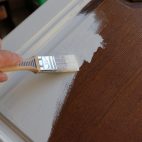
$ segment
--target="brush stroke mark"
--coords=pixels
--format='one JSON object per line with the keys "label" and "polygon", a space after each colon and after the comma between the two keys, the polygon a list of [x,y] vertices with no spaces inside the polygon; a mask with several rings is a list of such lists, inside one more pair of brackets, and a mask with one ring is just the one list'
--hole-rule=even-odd
{"label": "brush stroke mark", "polygon": [[[15,82],[20,82],[9,90],[7,88],[2,91],[4,95],[0,103],[0,108],[2,113],[6,116],[15,124],[25,133],[36,142],[45,142],[50,135],[53,124],[53,122],[56,118],[57,114],[61,110],[57,107],[59,103],[61,109],[64,99],[67,94],[69,88],[75,77],[76,73],[72,73],[42,74],[37,75],[30,73],[15,73],[15,75],[11,76],[11,81],[17,83]],[[43,42],[39,41],[36,45],[34,50],[34,45],[24,56],[31,55],[33,53],[41,55],[74,54],[78,57],[78,60],[81,68],[84,61],[91,62],[94,52],[96,52],[98,48],[102,46],[103,39],[100,35],[95,32],[98,30],[99,25],[99,21],[97,21],[95,13],[85,14],[79,13],[75,15],[69,20],[65,22],[62,28],[55,34],[53,39],[51,39],[47,42],[45,42],[47,37],[45,33],[44,39],[44,44],[39,44]],[[55,30],[56,27],[52,29]],[[6,85],[11,85],[7,83]]]}

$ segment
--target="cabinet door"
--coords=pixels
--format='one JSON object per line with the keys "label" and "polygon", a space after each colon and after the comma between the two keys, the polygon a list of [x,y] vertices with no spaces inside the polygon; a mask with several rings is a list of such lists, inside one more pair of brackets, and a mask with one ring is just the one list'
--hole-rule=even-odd
{"label": "cabinet door", "polygon": [[[0,131],[8,140],[8,136],[12,141],[12,134],[24,141],[45,142],[107,142],[105,141],[114,142],[142,142],[142,133],[141,121],[142,115],[142,103],[141,98],[142,86],[142,74],[141,70],[142,62],[142,18],[142,3],[132,3],[127,0],[59,0],[49,0],[17,28],[4,39],[3,43],[5,48],[11,50],[15,51],[25,57],[36,55],[42,55],[75,54],[78,58],[78,62],[81,70],[77,73],[63,73],[33,74],[29,72],[18,72],[9,74],[9,81],[4,84],[0,85],[0,108],[1,116]],[[2,140],[5,138],[0,135]],[[103,49],[98,47],[106,47]]]}
{"label": "cabinet door", "polygon": [[[87,14],[83,9],[88,5],[90,5],[91,0],[49,0],[41,7],[12,32],[3,40],[3,45],[6,49],[11,50],[20,54],[25,58],[35,55],[60,55],[75,54],[77,57],[79,66],[81,67],[84,61],[90,62],[92,58],[95,51],[100,47],[103,40],[101,36],[97,34],[97,30],[99,26],[99,20],[97,20],[95,12],[89,13]],[[35,74],[28,72],[18,72],[14,73],[9,73],[9,81],[5,83],[0,85],[0,103],[1,121],[1,125],[4,125],[5,129],[11,128],[14,134],[21,138],[24,141],[45,142],[49,139],[54,122],[58,116],[68,92],[76,77],[76,73],[59,73]],[[93,3],[94,9],[98,4],[98,2]],[[10,138],[10,132],[6,134]],[[6,130],[2,130],[3,134]]]}

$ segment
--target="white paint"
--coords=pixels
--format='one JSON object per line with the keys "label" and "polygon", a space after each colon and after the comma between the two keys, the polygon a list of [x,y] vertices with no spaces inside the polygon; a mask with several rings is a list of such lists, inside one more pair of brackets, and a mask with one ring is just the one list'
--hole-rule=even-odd
{"label": "white paint", "polygon": [[[6,83],[0,87],[2,97],[0,103],[0,109],[3,114],[32,139],[36,142],[46,142],[50,135],[51,130],[54,119],[58,110],[58,105],[63,103],[65,97],[67,93],[69,87],[75,77],[75,73],[45,74],[40,74],[36,75],[31,73],[15,73],[10,75],[10,80]],[[33,39],[28,42],[19,50],[25,57],[33,55],[46,55],[69,54],[75,54],[78,58],[79,63],[80,67],[84,61],[90,62],[94,53],[100,47],[103,40],[96,32],[98,28],[99,24],[95,18],[95,14],[84,15],[82,14],[77,15],[79,12],[90,0],[78,0],[78,3],[74,3],[74,7],[68,11],[62,13],[62,17],[59,16],[58,23],[53,20],[55,23],[49,31],[49,24],[46,24],[42,30],[43,32],[39,31]],[[31,45],[28,51],[24,50],[29,46],[26,45]],[[73,4],[68,4],[69,8]],[[38,39],[36,43],[34,39]],[[39,39],[36,37],[40,37]]]}
{"label": "white paint", "polygon": [[[53,23],[50,22],[57,17],[57,16],[62,10],[64,14],[63,8],[66,11],[70,9],[68,8],[71,8],[71,6],[74,6],[75,2],[76,1],[78,2],[80,0],[64,0],[60,0],[56,6],[57,0],[48,0],[45,4],[38,9],[32,14],[15,29],[9,34],[8,35],[3,41],[3,47],[12,51],[16,51],[20,49],[21,51],[21,48],[25,47],[25,45],[29,45],[27,48],[29,49],[31,40],[33,41],[33,37],[35,37],[47,23],[51,23],[51,29]],[[23,51],[22,53],[23,55],[25,51]],[[70,5],[70,7],[68,6]]]}
{"label": "white paint", "polygon": [[0,132],[0,142],[13,142],[10,138],[5,135],[7,134],[4,134],[1,130]]}
{"label": "white paint", "polygon": [[0,142],[2,141],[3,142],[25,142],[19,138],[12,130],[7,127],[9,126],[6,126],[1,120],[0,123]]}

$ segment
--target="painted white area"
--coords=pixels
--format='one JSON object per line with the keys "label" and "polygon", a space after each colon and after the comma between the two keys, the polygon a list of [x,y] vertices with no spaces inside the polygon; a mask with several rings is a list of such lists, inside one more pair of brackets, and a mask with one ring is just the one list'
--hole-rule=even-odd
{"label": "painted white area", "polygon": [[[8,82],[0,86],[1,97],[0,104],[0,111],[35,142],[46,142],[50,135],[51,130],[54,119],[58,110],[59,104],[62,104],[67,93],[68,89],[72,82],[75,76],[75,73],[68,73],[46,74],[40,74],[36,75],[29,72],[30,73],[13,73],[9,75],[10,79]],[[90,62],[94,53],[100,47],[103,40],[101,36],[96,33],[99,25],[98,21],[96,21],[95,14],[90,14],[86,15],[82,14],[79,14],[80,10],[91,0],[70,0],[67,6],[64,6],[64,10],[56,15],[48,22],[45,24],[43,21],[43,27],[37,32],[28,40],[26,38],[24,40],[16,44],[15,50],[20,53],[25,57],[36,55],[47,55],[70,54],[74,54],[78,57],[78,61],[81,66],[84,61]],[[19,27],[19,30],[15,31],[15,37],[14,41],[16,41],[16,37],[23,33],[26,37],[25,29],[26,31],[26,27],[23,23],[23,26]],[[11,32],[11,35],[5,39],[4,43],[5,47],[7,44],[8,50],[10,47],[9,43],[13,40]],[[47,7],[42,7],[41,14],[45,13],[49,6],[47,1]],[[33,15],[33,22],[36,18],[39,19],[39,13],[35,13],[35,17]],[[60,0],[60,2],[55,1],[58,3],[64,2],[67,0]],[[27,23],[27,25],[31,26],[31,22]],[[20,49],[16,45],[22,45]],[[28,36],[30,36],[30,32],[29,30]],[[53,9],[49,11],[52,13]],[[23,32],[19,31],[23,29]],[[26,40],[25,44],[23,41]]]}
{"label": "painted white area", "polygon": [[22,140],[10,129],[1,121],[0,122],[0,142],[25,142]]}
{"label": "painted white area", "polygon": [[[59,2],[56,0],[48,0],[45,4],[38,9],[21,24],[8,35],[3,41],[3,47],[12,51],[16,51],[22,48],[31,41],[36,34],[41,31],[41,30],[45,25],[53,20],[59,13],[64,12],[64,8],[66,12],[66,8],[68,11],[69,9],[70,8],[79,0],[60,0],[60,2]],[[28,49],[30,46],[29,44],[29,46]]]}
{"label": "painted white area", "polygon": [[8,138],[6,134],[4,134],[1,130],[0,132],[0,142],[13,142],[9,137]]}

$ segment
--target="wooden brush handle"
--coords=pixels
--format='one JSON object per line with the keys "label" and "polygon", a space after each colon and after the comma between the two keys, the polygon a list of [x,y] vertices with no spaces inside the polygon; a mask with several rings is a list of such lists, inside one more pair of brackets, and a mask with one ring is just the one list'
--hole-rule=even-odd
{"label": "wooden brush handle", "polygon": [[15,66],[12,66],[1,68],[0,69],[1,72],[5,72],[18,71],[31,71],[35,73],[39,72],[38,71],[38,68],[36,63],[36,59],[33,57],[30,58],[25,60],[23,60],[19,65]]}

